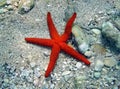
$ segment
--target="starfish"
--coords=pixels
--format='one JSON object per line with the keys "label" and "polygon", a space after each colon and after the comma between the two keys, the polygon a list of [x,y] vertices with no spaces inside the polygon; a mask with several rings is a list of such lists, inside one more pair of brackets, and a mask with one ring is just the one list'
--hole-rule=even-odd
{"label": "starfish", "polygon": [[53,48],[52,49],[50,56],[50,61],[48,65],[47,69],[45,73],[45,77],[48,77],[54,68],[55,65],[58,57],[59,55],[59,53],[61,50],[72,56],[80,61],[84,62],[86,65],[90,65],[90,63],[86,58],[86,57],[79,53],[71,47],[68,44],[67,46],[67,41],[71,33],[72,27],[72,25],[76,17],[76,13],[74,13],[70,19],[68,21],[65,27],[65,30],[63,34],[61,35],[59,35],[53,22],[51,16],[50,12],[48,12],[47,15],[47,21],[48,27],[50,34],[51,39],[43,38],[25,38],[25,40],[26,42],[38,45],[45,46]]}

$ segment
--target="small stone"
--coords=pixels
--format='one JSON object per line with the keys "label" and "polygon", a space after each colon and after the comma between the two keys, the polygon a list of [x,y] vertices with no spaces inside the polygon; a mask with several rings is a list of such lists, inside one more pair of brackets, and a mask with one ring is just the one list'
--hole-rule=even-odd
{"label": "small stone", "polygon": [[11,5],[10,4],[7,8],[7,10],[13,10],[13,6]]}
{"label": "small stone", "polygon": [[18,7],[18,3],[16,1],[14,4],[15,7]]}
{"label": "small stone", "polygon": [[106,50],[105,47],[98,43],[94,43],[96,44],[92,45],[92,48],[94,52],[98,55],[101,54],[101,55],[105,55],[106,54]]}
{"label": "small stone", "polygon": [[88,44],[87,43],[83,43],[78,46],[78,47],[82,53],[85,53],[89,48]]}
{"label": "small stone", "polygon": [[21,75],[20,76],[24,77],[28,77],[32,72],[33,74],[33,70],[31,69],[25,69],[21,70]]}
{"label": "small stone", "polygon": [[96,78],[100,78],[101,74],[100,72],[94,72],[94,77]]}
{"label": "small stone", "polygon": [[96,61],[95,67],[95,71],[101,71],[104,65],[103,61],[99,59]]}
{"label": "small stone", "polygon": [[6,83],[10,82],[9,81],[9,80],[5,78],[4,81]]}
{"label": "small stone", "polygon": [[30,62],[30,65],[32,68],[35,67],[36,63],[34,62]]}
{"label": "small stone", "polygon": [[50,89],[54,89],[55,86],[54,83],[50,85]]}
{"label": "small stone", "polygon": [[40,72],[40,68],[38,67],[34,69],[34,74],[36,77],[40,77],[41,76]]}
{"label": "small stone", "polygon": [[40,19],[38,18],[34,20],[37,22],[40,22]]}
{"label": "small stone", "polygon": [[97,35],[101,34],[101,31],[98,29],[92,29],[92,32]]}
{"label": "small stone", "polygon": [[36,86],[40,85],[39,84],[39,78],[35,78],[33,84]]}
{"label": "small stone", "polygon": [[28,78],[27,76],[27,81],[31,83],[33,82],[33,77],[32,79],[33,75],[32,77],[30,75]]}
{"label": "small stone", "polygon": [[0,14],[2,14],[8,11],[7,9],[1,8],[0,10]]}
{"label": "small stone", "polygon": [[88,78],[84,75],[79,75],[81,76],[77,76],[75,79],[78,81],[82,81],[87,79]]}
{"label": "small stone", "polygon": [[93,51],[86,51],[85,54],[85,56],[90,57],[91,57],[93,53],[91,52]]}
{"label": "small stone", "polygon": [[63,76],[67,75],[71,73],[71,71],[66,71],[62,73],[62,77]]}
{"label": "small stone", "polygon": [[43,53],[46,57],[50,56],[50,52],[48,51],[44,51]]}
{"label": "small stone", "polygon": [[112,67],[116,65],[117,63],[115,59],[113,58],[108,58],[110,57],[104,59],[104,65],[108,67]]}
{"label": "small stone", "polygon": [[6,3],[7,4],[12,4],[12,0],[7,0]]}
{"label": "small stone", "polygon": [[79,69],[82,67],[82,63],[78,62],[77,61],[76,67]]}

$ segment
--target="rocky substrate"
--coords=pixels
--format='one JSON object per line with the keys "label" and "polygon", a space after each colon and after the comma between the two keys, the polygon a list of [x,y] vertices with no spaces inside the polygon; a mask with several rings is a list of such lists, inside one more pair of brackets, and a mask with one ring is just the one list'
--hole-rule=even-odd
{"label": "rocky substrate", "polygon": [[[60,1],[48,0],[18,0],[0,0],[0,50],[1,48],[0,55],[0,89],[120,89],[120,3],[116,0],[114,2],[106,0],[84,0],[80,1],[70,0],[65,1],[61,0]],[[90,67],[83,64],[83,63],[78,61],[66,54],[62,52],[60,54],[56,65],[50,77],[47,78],[43,77],[49,61],[50,51],[49,47],[46,49],[42,47],[34,46],[30,44],[27,44],[24,40],[25,37],[48,37],[49,39],[49,34],[47,30],[46,18],[46,14],[49,10],[52,15],[54,21],[59,33],[62,33],[64,30],[64,26],[69,18],[73,13],[73,12],[77,12],[77,17],[72,29],[72,33],[70,38],[68,44],[79,52],[86,56],[91,63]]]}

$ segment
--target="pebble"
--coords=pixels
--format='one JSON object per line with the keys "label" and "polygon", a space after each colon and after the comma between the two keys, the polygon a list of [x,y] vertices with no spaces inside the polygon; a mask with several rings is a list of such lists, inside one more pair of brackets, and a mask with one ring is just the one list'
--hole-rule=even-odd
{"label": "pebble", "polygon": [[101,33],[102,32],[98,29],[92,29],[92,32],[97,35],[100,35]]}
{"label": "pebble", "polygon": [[77,61],[76,68],[80,69],[82,67],[82,63],[78,62]]}
{"label": "pebble", "polygon": [[87,79],[86,76],[82,75],[84,76],[81,75],[76,77],[75,78],[75,82],[74,80],[75,88],[73,89],[83,89],[84,85],[83,87],[84,84],[83,84],[86,79]]}
{"label": "pebble", "polygon": [[89,47],[87,43],[83,43],[78,46],[78,47],[81,52],[84,53],[89,49]]}
{"label": "pebble", "polygon": [[6,83],[10,82],[9,81],[9,80],[5,78],[4,81]]}
{"label": "pebble", "polygon": [[34,62],[30,62],[30,65],[32,68],[35,67],[36,63]]}
{"label": "pebble", "polygon": [[86,51],[85,54],[85,56],[90,57],[92,56],[93,52],[91,51]]}
{"label": "pebble", "polygon": [[56,84],[51,84],[50,87],[50,89],[54,89],[55,85]]}
{"label": "pebble", "polygon": [[2,14],[8,11],[7,9],[3,8],[0,9],[0,14]]}
{"label": "pebble", "polygon": [[37,86],[39,85],[39,78],[35,78],[33,82],[34,85]]}
{"label": "pebble", "polygon": [[94,77],[96,78],[100,78],[101,74],[101,72],[94,72]]}
{"label": "pebble", "polygon": [[84,75],[80,75],[75,78],[77,81],[82,81],[87,79],[88,78]]}
{"label": "pebble", "polygon": [[50,52],[48,51],[44,51],[43,53],[46,57],[50,56]]}
{"label": "pebble", "polygon": [[86,87],[88,88],[86,89],[101,89],[96,85],[97,86],[93,85],[90,85]]}
{"label": "pebble", "polygon": [[108,67],[112,67],[116,65],[117,63],[117,61],[113,58],[108,58],[110,57],[104,59],[104,65]]}
{"label": "pebble", "polygon": [[101,71],[104,65],[103,61],[99,59],[97,59],[95,65],[95,71]]}
{"label": "pebble", "polygon": [[96,44],[92,45],[92,50],[98,55],[106,55],[106,50],[104,46],[103,46],[99,43],[94,43]]}
{"label": "pebble", "polygon": [[24,78],[25,76],[28,81],[30,80],[30,76],[33,74],[33,70],[31,69],[23,69],[21,72],[20,76],[23,78]]}
{"label": "pebble", "polygon": [[67,75],[71,73],[71,71],[65,71],[62,73],[62,77],[63,76]]}
{"label": "pebble", "polygon": [[40,68],[38,67],[34,69],[34,74],[36,77],[40,77],[41,76],[40,72]]}
{"label": "pebble", "polygon": [[11,5],[10,4],[7,8],[7,10],[13,10],[13,6]]}

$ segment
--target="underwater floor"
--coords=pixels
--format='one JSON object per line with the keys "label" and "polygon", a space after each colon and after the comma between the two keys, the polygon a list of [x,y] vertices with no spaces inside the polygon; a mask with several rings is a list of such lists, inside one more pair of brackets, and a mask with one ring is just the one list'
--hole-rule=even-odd
{"label": "underwater floor", "polygon": [[[0,89],[120,89],[120,0],[0,0]],[[47,13],[50,12],[53,21],[56,29],[61,36],[64,33],[66,24],[75,11],[77,16],[76,16],[75,20],[72,25],[72,30],[70,35],[69,35],[66,43],[67,47],[62,45],[60,46],[67,50],[65,53],[64,51],[58,52],[61,47],[56,47],[53,53],[51,62],[50,67],[54,66],[52,72],[49,67],[48,70],[51,74],[47,77],[44,76],[46,72],[47,67],[50,61],[51,52],[51,48],[47,47],[48,45],[53,44],[59,45],[60,41],[55,40],[55,44],[53,41],[44,43],[45,47],[27,43],[25,40],[26,37],[45,38],[50,39],[49,28],[53,29],[54,28],[50,20],[50,24],[47,24]],[[83,61],[76,60],[75,55],[78,53],[72,54],[74,52],[66,48],[70,47],[75,50],[81,55],[85,57],[84,60],[87,59],[90,63],[90,65],[85,65]],[[56,37],[56,33],[51,30],[54,36]],[[55,64],[55,59],[58,53],[57,61]],[[63,41],[66,38],[62,38]],[[36,43],[39,44],[38,40]],[[68,25],[68,30],[70,28]]]}

